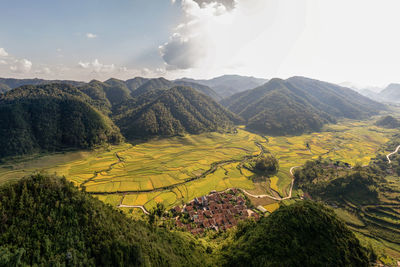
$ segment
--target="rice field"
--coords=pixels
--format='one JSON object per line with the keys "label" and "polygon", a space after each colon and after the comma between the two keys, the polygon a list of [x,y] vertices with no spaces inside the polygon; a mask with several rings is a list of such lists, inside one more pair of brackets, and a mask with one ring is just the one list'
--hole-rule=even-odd
{"label": "rice field", "polygon": [[388,142],[390,138],[396,131],[373,126],[372,122],[364,121],[344,121],[339,124],[333,125],[328,125],[323,132],[317,133],[306,134],[299,136],[290,136],[268,137],[268,142],[266,147],[279,161],[280,169],[276,176],[271,178],[271,189],[275,190],[282,196],[286,196],[290,187],[291,179],[289,171],[291,167],[303,165],[307,160],[317,159],[318,157],[329,158],[349,163],[353,166],[357,164],[363,165],[367,165],[372,157],[374,157],[376,153],[384,143]]}
{"label": "rice field", "polygon": [[[96,193],[97,198],[116,207],[120,203],[128,206],[143,205],[146,209],[150,209],[160,202],[169,207],[186,202],[196,197],[208,194],[212,190],[221,191],[232,187],[241,188],[255,194],[271,193],[278,194],[282,197],[287,196],[291,181],[290,168],[304,164],[308,160],[314,159],[320,156],[355,164],[367,164],[381,146],[387,141],[394,131],[373,126],[370,122],[353,122],[348,121],[335,125],[330,125],[322,132],[299,136],[265,137],[249,132],[239,127],[236,133],[208,133],[161,139],[135,145],[125,144],[89,152],[73,152],[46,156],[15,164],[0,164],[0,182],[21,177],[36,171],[42,171],[63,176],[82,187],[88,192]],[[260,149],[256,143],[260,144],[279,160],[280,168],[279,172],[261,185],[249,179],[254,173],[241,167],[241,162],[246,156],[259,155]],[[272,210],[278,206],[274,205],[269,207]]]}

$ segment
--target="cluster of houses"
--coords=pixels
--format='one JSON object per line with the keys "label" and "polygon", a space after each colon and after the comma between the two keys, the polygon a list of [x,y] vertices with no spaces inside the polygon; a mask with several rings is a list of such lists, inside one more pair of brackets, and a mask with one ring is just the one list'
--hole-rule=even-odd
{"label": "cluster of houses", "polygon": [[171,211],[176,215],[175,220],[176,226],[187,229],[189,231],[194,234],[202,234],[207,229],[212,229],[218,231],[225,230],[237,225],[238,221],[249,218],[259,219],[258,213],[248,208],[244,197],[240,191],[236,189],[230,189],[223,192],[217,192],[213,191],[208,195],[197,198],[182,207],[177,206]]}

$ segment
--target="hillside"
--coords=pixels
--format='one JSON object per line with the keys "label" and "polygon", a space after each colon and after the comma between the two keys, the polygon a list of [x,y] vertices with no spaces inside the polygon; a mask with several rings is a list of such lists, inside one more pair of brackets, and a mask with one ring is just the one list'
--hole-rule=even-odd
{"label": "hillside", "polygon": [[131,90],[129,91],[133,91],[135,90],[145,83],[149,80],[148,78],[138,77],[134,77],[136,78],[126,80],[125,82],[126,86]]}
{"label": "hillside", "polygon": [[141,96],[142,95],[151,91],[159,91],[166,90],[174,86],[174,84],[170,81],[164,78],[154,78],[156,79],[151,79],[147,81],[132,92],[132,96],[137,97]]}
{"label": "hillside", "polygon": [[267,82],[269,80],[258,78],[245,76],[235,75],[225,75],[217,77],[207,80],[199,80],[184,78],[176,81],[180,81],[191,82],[196,83],[208,86],[211,88],[219,95],[223,98],[231,97],[234,94],[255,88]]}
{"label": "hillside", "polygon": [[222,100],[222,97],[209,87],[198,83],[183,81],[177,80],[179,81],[174,81],[174,84],[177,85],[188,87],[190,87],[201,93],[210,97],[214,100],[218,102],[218,101]]}
{"label": "hillside", "polygon": [[54,151],[67,148],[76,148],[83,149],[90,148],[107,142],[116,143],[120,142],[122,138],[118,130],[112,122],[98,111],[91,105],[92,100],[87,96],[72,86],[63,84],[51,84],[53,85],[25,86],[14,89],[0,96],[0,148],[0,157],[27,154],[44,151]]}
{"label": "hillside", "polygon": [[319,204],[307,201],[303,201],[287,206],[282,206],[268,217],[262,217],[258,223],[248,223],[239,228],[232,241],[227,243],[221,250],[221,260],[222,266],[370,266],[370,261],[374,262],[375,256],[361,245],[353,233],[347,228],[343,222],[336,217],[333,211]]}
{"label": "hillside", "polygon": [[188,234],[173,232],[151,226],[143,221],[134,221],[108,205],[79,190],[64,179],[36,175],[31,177],[24,178],[15,183],[0,187],[0,266],[23,266],[28,265],[59,266],[206,266],[208,257],[204,247]]}
{"label": "hillside", "polygon": [[389,85],[378,94],[380,98],[384,101],[391,102],[396,102],[394,103],[400,102],[400,84],[394,84],[394,83]]}
{"label": "hillside", "polygon": [[115,122],[120,128],[125,137],[130,138],[153,136],[169,136],[187,133],[195,134],[208,131],[226,130],[230,128],[234,122],[240,121],[232,113],[226,110],[210,98],[187,87],[177,86],[167,90],[152,91],[120,106],[114,117]]}
{"label": "hillside", "polygon": [[357,93],[350,89],[324,82],[301,77],[294,77],[286,80],[272,79],[267,83],[257,88],[233,95],[229,98],[222,100],[221,104],[247,121],[247,128],[273,135],[298,134],[315,131],[319,131],[325,123],[334,122],[339,118],[363,119],[378,113],[381,110],[385,109],[384,105],[373,101]]}
{"label": "hillside", "polygon": [[392,116],[388,115],[383,117],[378,120],[377,119],[376,125],[379,126],[386,128],[391,129],[399,128],[400,126],[400,121]]}
{"label": "hillside", "polygon": [[121,103],[131,98],[130,91],[127,87],[124,82],[116,79],[110,79],[104,82],[104,83],[96,80],[92,80],[92,81],[78,88],[83,92],[90,96],[92,98],[101,101],[106,105],[110,107]]}

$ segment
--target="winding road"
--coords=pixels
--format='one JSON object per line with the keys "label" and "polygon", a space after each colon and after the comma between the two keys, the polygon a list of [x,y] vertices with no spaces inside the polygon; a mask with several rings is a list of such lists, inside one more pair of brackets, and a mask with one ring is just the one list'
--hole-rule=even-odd
{"label": "winding road", "polygon": [[389,164],[391,164],[390,156],[392,156],[392,155],[397,153],[399,151],[400,147],[400,145],[398,145],[395,150],[395,151],[392,152],[386,155],[386,157],[388,161]]}

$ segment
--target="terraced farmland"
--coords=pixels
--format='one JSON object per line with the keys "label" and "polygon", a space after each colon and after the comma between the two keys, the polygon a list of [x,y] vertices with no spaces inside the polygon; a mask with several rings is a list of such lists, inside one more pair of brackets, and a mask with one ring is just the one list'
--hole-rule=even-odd
{"label": "terraced farmland", "polygon": [[[366,165],[382,144],[388,141],[394,131],[375,127],[369,122],[345,122],[338,125],[331,125],[324,132],[290,137],[264,137],[246,131],[239,127],[237,133],[224,134],[218,133],[210,133],[155,140],[135,145],[125,144],[91,152],[73,152],[37,159],[12,166],[6,164],[0,165],[0,181],[22,176],[38,170],[65,176],[77,185],[96,195],[102,200],[115,206],[119,204],[130,206],[142,205],[149,209],[161,202],[168,207],[188,201],[198,196],[205,195],[214,190],[220,191],[233,187],[245,189],[253,194],[270,194],[276,197],[287,197],[291,181],[290,168],[302,164],[306,161],[321,156],[344,161],[353,164],[358,163]],[[261,154],[262,147],[277,157],[281,168],[277,175],[263,182],[253,182],[250,178],[254,174],[240,166],[248,158]],[[258,203],[262,205],[271,204],[271,199],[264,203]]]}
{"label": "terraced farmland", "polygon": [[[276,177],[271,178],[271,189],[278,192],[281,197],[287,196],[291,182],[291,177],[289,173],[290,168],[294,166],[299,166],[305,163],[307,160],[316,159],[320,156],[326,158],[346,162],[354,166],[355,164],[367,165],[372,157],[374,157],[379,148],[388,141],[391,136],[396,131],[381,128],[374,126],[369,122],[363,122],[345,121],[340,124],[334,125],[330,125],[322,132],[289,137],[285,136],[277,137],[268,137],[268,143],[266,146],[267,150],[275,156],[279,161],[280,169]],[[256,188],[255,193],[261,193]],[[262,187],[261,183],[258,187]]]}

